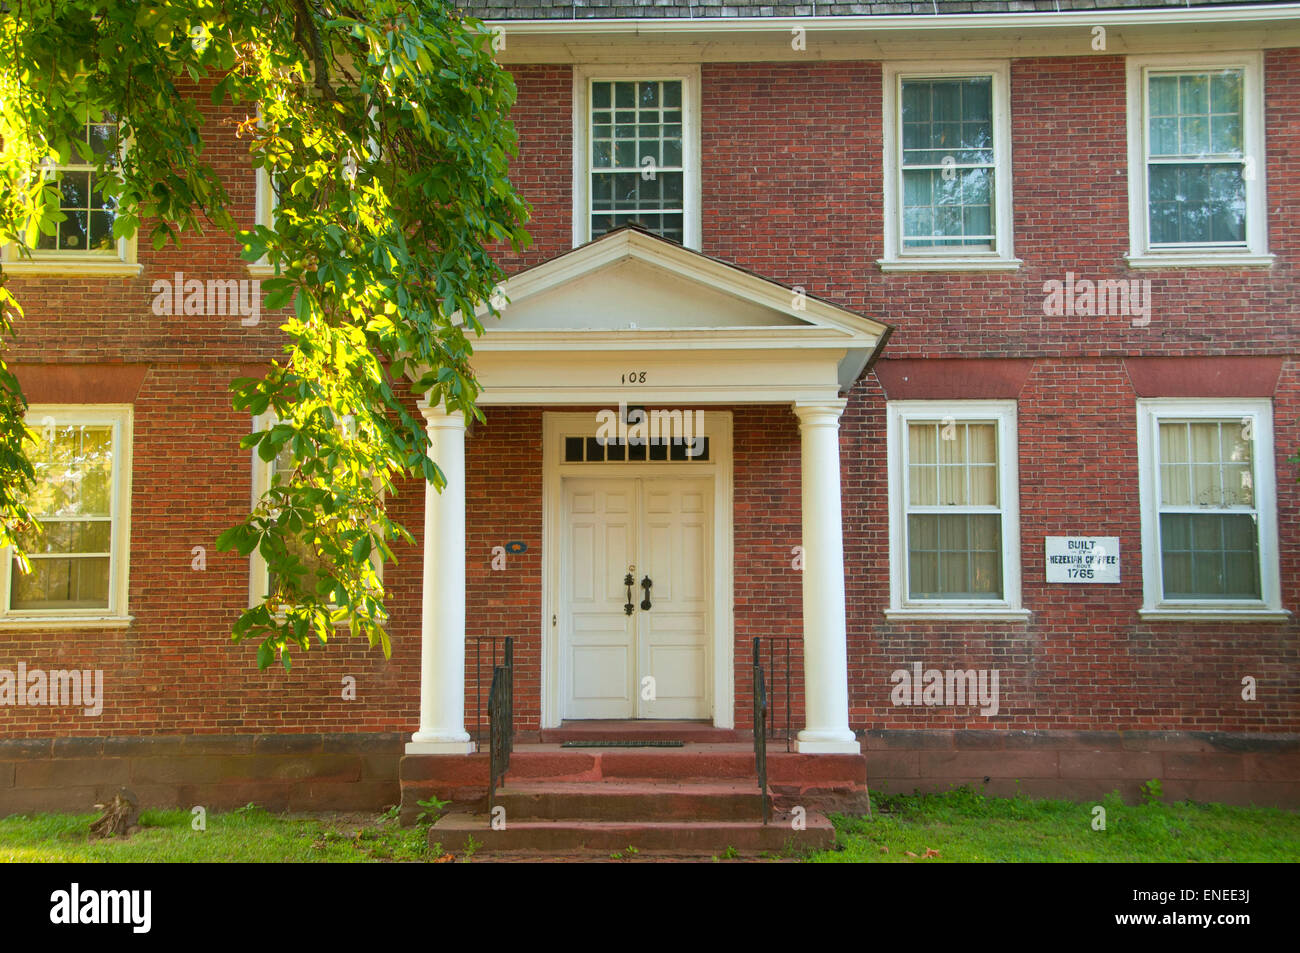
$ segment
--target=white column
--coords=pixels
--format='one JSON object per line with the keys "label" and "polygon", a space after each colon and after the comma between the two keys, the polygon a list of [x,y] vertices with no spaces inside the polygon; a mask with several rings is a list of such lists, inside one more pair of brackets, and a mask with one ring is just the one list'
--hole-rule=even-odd
{"label": "white column", "polygon": [[800,753],[860,753],[860,746],[849,726],[845,595],[839,447],[838,435],[839,419],[847,401],[840,399],[793,405],[800,422],[802,503],[804,671],[805,728],[799,732],[797,746]]}
{"label": "white column", "polygon": [[446,477],[446,486],[440,494],[430,482],[426,486],[423,562],[420,710],[420,727],[405,748],[407,754],[470,754],[476,750],[464,725],[465,623],[465,423],[462,413],[447,414],[441,407],[431,408],[421,400],[419,406],[428,423],[431,456]]}

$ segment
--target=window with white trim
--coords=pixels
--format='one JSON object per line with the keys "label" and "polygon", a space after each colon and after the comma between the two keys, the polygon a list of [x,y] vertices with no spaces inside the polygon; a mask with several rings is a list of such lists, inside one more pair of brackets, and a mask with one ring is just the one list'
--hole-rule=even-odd
{"label": "window with white trim", "polygon": [[137,274],[139,270],[135,263],[135,238],[113,238],[113,227],[118,215],[117,200],[103,193],[95,164],[108,153],[117,137],[118,125],[111,114],[89,117],[67,163],[58,163],[48,160],[39,173],[57,185],[58,207],[63,219],[52,224],[50,233],[40,233],[30,258],[21,257],[15,246],[4,247],[3,268],[11,274],[75,273]]}
{"label": "window with white trim", "polygon": [[1138,415],[1144,569],[1144,613],[1281,613],[1278,579],[1271,403],[1266,400],[1201,401],[1184,399],[1139,400]]}
{"label": "window with white trim", "polygon": [[132,436],[132,412],[130,406],[31,406],[26,420],[35,437],[26,446],[36,476],[26,505],[43,527],[42,533],[30,532],[23,538],[32,571],[24,574],[17,560],[6,552],[6,570],[0,583],[0,605],[5,623],[50,619],[126,620],[130,495],[130,447]]}
{"label": "window with white trim", "polygon": [[1020,601],[1020,553],[1018,519],[1018,466],[1015,401],[895,401],[888,404],[888,441],[891,548],[891,614],[1025,617]]}
{"label": "window with white trim", "polygon": [[1009,69],[1005,63],[971,63],[921,71],[904,65],[885,68],[884,142],[885,146],[885,257],[879,263],[884,270],[960,270],[1017,268],[1011,241],[1012,220],[1009,106]]}
{"label": "window with white trim", "polygon": [[1227,264],[1268,265],[1264,170],[1262,59],[1258,53],[1194,57],[1129,57],[1128,65],[1131,266],[1138,267]]}
{"label": "window with white trim", "polygon": [[641,72],[575,71],[575,140],[574,243],[583,244],[619,227],[634,224],[688,247],[699,248],[699,185],[698,68],[667,73]]}

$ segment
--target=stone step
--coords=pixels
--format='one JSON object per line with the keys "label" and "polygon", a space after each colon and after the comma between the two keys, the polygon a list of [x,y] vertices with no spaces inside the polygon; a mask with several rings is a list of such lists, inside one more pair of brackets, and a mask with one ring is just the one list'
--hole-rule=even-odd
{"label": "stone step", "polygon": [[[514,789],[521,785],[571,782],[599,786],[609,784],[723,784],[758,793],[753,746],[734,743],[698,743],[670,749],[562,749],[556,744],[517,744],[502,786]],[[779,806],[802,806],[810,811],[856,813],[867,811],[866,758],[860,755],[786,753],[769,748],[767,758],[769,786]],[[414,823],[421,809],[418,802],[432,797],[451,802],[454,810],[484,812],[489,781],[488,754],[469,755],[406,755],[399,764],[402,792],[401,817],[404,824]],[[738,819],[755,816],[747,808]]]}
{"label": "stone step", "polygon": [[746,783],[702,782],[680,784],[647,782],[509,782],[497,792],[496,803],[505,808],[507,821],[540,819],[593,820],[735,820],[760,819],[762,808],[756,781]]}
{"label": "stone step", "polygon": [[703,856],[725,854],[729,849],[744,853],[820,850],[834,845],[834,828],[826,817],[816,812],[805,815],[806,829],[794,830],[790,817],[777,815],[768,826],[758,821],[603,821],[577,820],[557,821],[531,820],[510,822],[501,830],[493,830],[487,815],[447,814],[429,829],[429,844],[453,853],[465,850],[471,838],[484,851],[546,850],[563,852],[582,851],[623,852],[630,846],[640,851],[682,851]]}

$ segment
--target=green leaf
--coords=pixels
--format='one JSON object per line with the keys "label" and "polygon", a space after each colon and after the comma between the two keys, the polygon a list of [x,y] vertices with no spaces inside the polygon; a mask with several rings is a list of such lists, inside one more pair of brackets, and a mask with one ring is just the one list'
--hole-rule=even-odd
{"label": "green leaf", "polygon": [[369,559],[372,549],[372,541],[370,536],[366,535],[358,538],[352,547],[351,554],[353,562],[359,563]]}
{"label": "green leaf", "polygon": [[[262,306],[264,310],[271,311],[277,310],[283,307],[293,298],[296,291],[296,285],[291,283],[286,287],[278,288],[270,293],[264,298]],[[269,281],[263,284],[270,284]]]}

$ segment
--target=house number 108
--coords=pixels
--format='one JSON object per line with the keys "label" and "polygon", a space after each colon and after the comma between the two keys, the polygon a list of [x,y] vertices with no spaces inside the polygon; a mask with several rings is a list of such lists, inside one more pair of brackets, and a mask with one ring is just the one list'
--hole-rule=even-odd
{"label": "house number 108", "polygon": [[634,371],[623,374],[621,382],[625,384],[646,383],[647,372],[643,370],[641,371]]}

